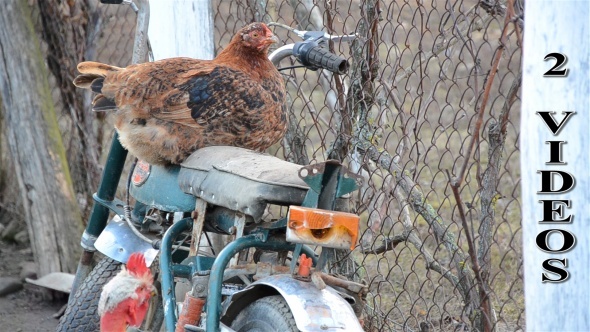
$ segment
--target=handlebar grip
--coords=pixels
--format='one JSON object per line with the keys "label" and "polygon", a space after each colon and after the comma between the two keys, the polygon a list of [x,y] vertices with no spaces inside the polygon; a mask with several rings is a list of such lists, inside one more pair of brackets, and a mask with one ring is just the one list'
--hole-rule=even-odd
{"label": "handlebar grip", "polygon": [[122,0],[100,0],[101,3],[106,4],[120,4],[124,1]]}
{"label": "handlebar grip", "polygon": [[304,65],[313,69],[322,68],[337,74],[342,74],[346,73],[349,67],[349,64],[347,60],[332,53],[327,49],[320,46],[314,42],[299,42],[294,45],[293,52],[297,59]]}

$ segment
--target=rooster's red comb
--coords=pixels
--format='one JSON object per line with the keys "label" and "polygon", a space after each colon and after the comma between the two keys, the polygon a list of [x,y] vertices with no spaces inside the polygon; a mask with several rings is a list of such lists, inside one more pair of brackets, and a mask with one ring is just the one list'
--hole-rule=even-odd
{"label": "rooster's red comb", "polygon": [[130,274],[137,276],[142,276],[147,273],[151,273],[149,269],[146,265],[145,258],[142,253],[138,252],[131,254],[127,262],[126,267]]}

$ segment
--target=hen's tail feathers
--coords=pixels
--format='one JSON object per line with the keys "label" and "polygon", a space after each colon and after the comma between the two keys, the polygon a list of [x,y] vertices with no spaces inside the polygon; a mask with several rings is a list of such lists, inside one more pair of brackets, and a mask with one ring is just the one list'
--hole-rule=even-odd
{"label": "hen's tail feathers", "polygon": [[116,110],[117,108],[116,104],[111,100],[107,98],[104,95],[100,94],[93,99],[92,103],[92,107],[93,111],[100,112],[105,111]]}
{"label": "hen's tail feathers", "polygon": [[78,88],[90,89],[92,83],[95,79],[100,78],[105,79],[100,76],[95,75],[91,74],[81,74],[75,78],[73,82],[75,86],[80,87]]}
{"label": "hen's tail feathers", "polygon": [[111,72],[120,71],[122,68],[101,63],[97,62],[87,61],[86,62],[82,62],[78,64],[77,68],[80,73],[85,74],[90,74],[103,77],[107,75],[107,74]]}
{"label": "hen's tail feathers", "polygon": [[103,111],[116,110],[116,105],[113,100],[107,98],[101,94],[105,76],[109,73],[118,71],[122,69],[118,67],[96,62],[87,61],[77,65],[78,71],[82,74],[75,78],[73,82],[75,86],[82,88],[89,89],[96,93],[100,93],[93,99],[93,111]]}
{"label": "hen's tail feathers", "polygon": [[148,272],[151,276],[151,272],[146,265],[145,259],[142,253],[136,253],[138,252],[131,254],[127,262],[126,267],[130,274],[135,275],[133,276],[140,277],[146,275]]}

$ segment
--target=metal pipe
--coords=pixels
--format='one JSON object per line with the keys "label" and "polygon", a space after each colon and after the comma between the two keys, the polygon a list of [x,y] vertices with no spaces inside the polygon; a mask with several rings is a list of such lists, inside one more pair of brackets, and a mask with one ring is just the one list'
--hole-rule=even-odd
{"label": "metal pipe", "polygon": [[227,245],[219,254],[215,260],[211,269],[209,284],[209,289],[206,307],[207,318],[206,323],[206,330],[209,332],[219,332],[219,325],[221,306],[221,291],[224,271],[231,258],[241,250],[255,246],[258,247],[263,243],[263,234],[256,234],[239,238]]}
{"label": "metal pipe", "polygon": [[[128,153],[121,145],[118,139],[118,134],[115,132],[111,145],[99,187],[97,193],[97,197],[102,200],[111,201],[114,199],[118,185],[124,166],[126,157]],[[93,208],[86,230],[86,232],[92,236],[98,237],[102,231],[106,226],[110,210],[105,206],[95,202]]]}
{"label": "metal pipe", "polygon": [[[79,286],[86,278],[92,269],[91,264],[95,250],[94,242],[106,226],[109,214],[109,210],[107,207],[95,202],[84,234],[82,240],[83,254],[79,262],[69,298],[72,299],[76,293]],[[117,132],[115,133],[111,145],[102,175],[101,180],[97,193],[98,198],[102,200],[113,201],[118,185],[125,163],[128,152],[122,146],[119,141]],[[132,63],[137,63],[145,60],[146,38],[142,38],[147,32],[149,20],[149,5],[147,0],[138,0],[139,6],[139,10],[137,13],[136,29],[136,34],[134,42],[134,53],[132,59]],[[91,239],[90,243],[87,239]]]}
{"label": "metal pipe", "polygon": [[94,251],[89,251],[85,249],[82,254],[80,260],[78,264],[71,291],[68,300],[69,303],[74,297],[74,295],[82,281],[86,279],[86,278],[90,273],[92,269],[91,263],[94,255]]}
{"label": "metal pipe", "polygon": [[[221,290],[225,268],[233,256],[240,251],[247,248],[254,247],[271,250],[293,250],[294,245],[286,242],[281,238],[266,238],[263,234],[259,233],[240,238],[227,245],[219,254],[215,260],[210,273],[209,289],[207,301],[207,331],[218,331],[221,306]],[[177,320],[176,317],[176,301],[173,280],[174,276],[178,273],[185,275],[188,270],[184,266],[173,264],[171,255],[175,238],[192,227],[194,221],[190,218],[185,218],[172,225],[167,231],[162,239],[161,245],[160,260],[161,286],[164,309],[166,330],[169,331],[174,331]],[[307,246],[303,246],[302,251],[304,252],[316,262],[317,257],[312,249]]]}
{"label": "metal pipe", "polygon": [[271,53],[268,58],[274,64],[276,68],[277,67],[280,61],[285,58],[290,56],[293,54],[293,50],[294,44],[289,44],[280,47]]}
{"label": "metal pipe", "polygon": [[[294,245],[285,241],[283,238],[275,238],[271,237],[266,239],[264,234],[258,233],[241,237],[227,245],[219,254],[215,260],[211,269],[209,283],[209,289],[206,307],[207,318],[206,323],[206,331],[211,332],[220,332],[221,293],[224,270],[233,256],[242,250],[253,247],[269,250],[293,250]],[[315,258],[315,256],[310,248],[303,246],[303,251]]]}
{"label": "metal pipe", "polygon": [[136,0],[138,5],[137,17],[136,22],[136,26],[134,40],[134,45],[132,59],[132,64],[142,63],[146,61],[147,55],[150,47],[149,42],[148,35],[148,31],[150,15],[150,8],[148,0]]}
{"label": "metal pipe", "polygon": [[176,301],[173,280],[173,274],[172,249],[174,241],[183,231],[188,230],[192,227],[193,222],[192,218],[185,218],[172,225],[165,233],[162,242],[160,256],[161,287],[164,310],[166,331],[174,331],[176,323]]}
{"label": "metal pipe", "polygon": [[172,272],[173,276],[190,280],[191,276],[192,270],[191,266],[179,264],[175,264],[173,265],[172,266]]}
{"label": "metal pipe", "polygon": [[308,246],[304,245],[302,245],[301,250],[304,254],[305,253],[308,258],[310,258],[311,256],[313,264],[316,265],[318,262],[318,257],[316,253]]}
{"label": "metal pipe", "polygon": [[[84,250],[83,254],[79,262],[69,298],[69,300],[73,299],[82,281],[86,279],[92,269],[91,264],[93,256],[95,251],[94,242],[106,226],[110,210],[105,206],[97,202],[95,202],[85,231],[81,241],[81,245]],[[121,145],[118,139],[118,135],[115,132],[102,175],[100,184],[96,195],[101,199],[107,201],[111,201],[114,199],[118,184],[120,178],[124,167],[127,151]]]}

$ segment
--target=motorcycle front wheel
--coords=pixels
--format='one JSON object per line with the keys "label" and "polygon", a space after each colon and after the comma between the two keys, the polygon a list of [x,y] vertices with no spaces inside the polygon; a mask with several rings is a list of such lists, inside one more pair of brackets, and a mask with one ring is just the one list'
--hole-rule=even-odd
{"label": "motorcycle front wheel", "polygon": [[296,326],[295,320],[285,299],[279,295],[275,295],[261,298],[253,302],[240,312],[231,324],[231,328],[238,332],[243,332],[247,331],[256,332],[295,332],[299,331]]}
{"label": "motorcycle front wheel", "polygon": [[[64,314],[61,318],[58,326],[55,332],[65,332],[69,331],[84,332],[95,332],[100,330],[100,318],[97,312],[98,303],[104,285],[120,271],[122,263],[106,257],[101,259],[88,276],[80,285],[78,290],[70,302]],[[163,314],[155,310],[151,309],[161,307],[160,296],[152,298],[146,319],[143,326],[150,325],[148,330],[153,331],[158,331],[163,321]]]}

